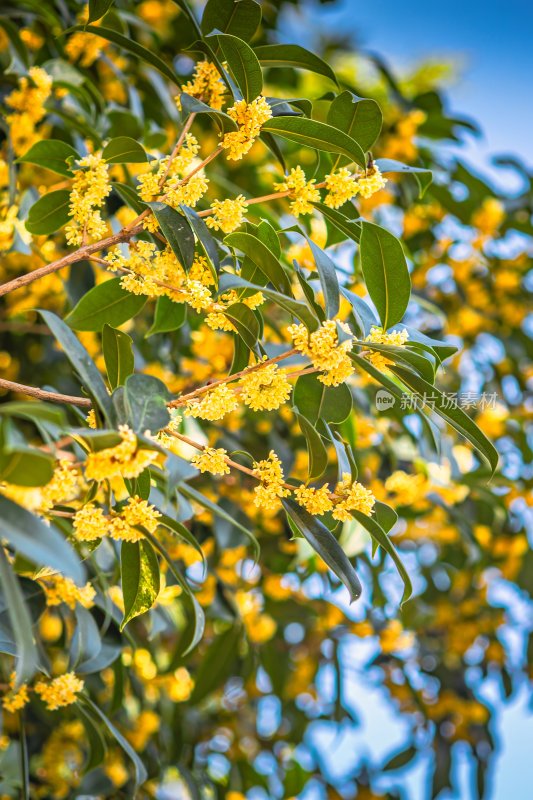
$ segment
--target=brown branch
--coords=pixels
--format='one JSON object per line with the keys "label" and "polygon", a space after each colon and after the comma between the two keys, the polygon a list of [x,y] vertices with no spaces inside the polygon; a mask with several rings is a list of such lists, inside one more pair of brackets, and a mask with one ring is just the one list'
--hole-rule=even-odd
{"label": "brown branch", "polygon": [[50,392],[42,389],[21,384],[0,378],[0,389],[3,389],[27,395],[45,401],[56,403],[69,403],[76,406],[89,408],[93,405],[89,398],[66,395],[54,392]]}

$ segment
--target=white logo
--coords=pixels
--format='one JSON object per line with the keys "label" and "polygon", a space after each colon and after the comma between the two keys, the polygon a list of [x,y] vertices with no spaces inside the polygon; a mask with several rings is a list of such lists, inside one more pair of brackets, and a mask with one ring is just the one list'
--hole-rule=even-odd
{"label": "white logo", "polygon": [[378,411],[384,411],[394,406],[395,402],[396,402],[394,396],[389,392],[383,389],[379,389],[376,395],[375,404]]}

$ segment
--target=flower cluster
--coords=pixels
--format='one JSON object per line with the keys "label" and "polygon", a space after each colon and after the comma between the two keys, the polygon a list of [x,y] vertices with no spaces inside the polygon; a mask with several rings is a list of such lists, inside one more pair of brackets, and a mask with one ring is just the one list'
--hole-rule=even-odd
{"label": "flower cluster", "polygon": [[17,88],[10,93],[5,99],[6,105],[14,111],[6,116],[6,121],[10,128],[11,141],[16,155],[23,155],[39,138],[36,128],[37,124],[42,120],[46,113],[44,106],[51,93],[52,85],[52,78],[41,67],[30,67],[27,77],[21,77]]}
{"label": "flower cluster", "polygon": [[282,466],[279,458],[275,452],[272,450],[267,458],[258,462],[254,462],[253,467],[255,477],[259,480],[259,485],[255,487],[254,492],[255,493],[254,504],[258,507],[267,510],[277,510],[279,507],[279,499],[290,495],[290,490],[284,487],[284,475]]}
{"label": "flower cluster", "polygon": [[335,209],[340,207],[349,200],[359,194],[366,199],[384,187],[387,181],[382,175],[377,165],[374,165],[364,173],[358,175],[352,173],[345,167],[327,175],[324,182],[327,193],[323,202],[328,206]]}
{"label": "flower cluster", "polygon": [[230,468],[226,462],[227,452],[223,447],[218,449],[210,447],[206,447],[201,453],[192,458],[191,463],[202,472],[208,472],[214,475],[222,475],[230,473]]}
{"label": "flower cluster", "polygon": [[90,154],[79,160],[78,167],[75,171],[72,188],[70,194],[70,208],[69,213],[73,220],[67,227],[65,233],[69,244],[80,245],[92,240],[96,241],[105,235],[107,228],[107,224],[102,218],[99,210],[104,203],[111,190],[107,165],[99,154]]}
{"label": "flower cluster", "polygon": [[297,217],[303,214],[308,214],[314,212],[314,207],[312,204],[320,201],[320,194],[315,185],[316,180],[307,181],[304,171],[300,166],[291,169],[289,173],[282,182],[275,184],[275,188],[281,192],[290,192],[289,198],[291,198],[290,207],[293,214]]}
{"label": "flower cluster", "polygon": [[333,501],[330,495],[329,486],[326,484],[319,488],[311,487],[307,487],[303,484],[294,491],[297,502],[309,512],[314,515],[321,515],[332,510],[333,506]]}
{"label": "flower cluster", "polygon": [[[392,331],[388,333],[381,328],[373,326],[369,334],[365,339],[366,342],[371,343],[398,346],[402,346],[408,341],[409,337],[408,331],[404,329]],[[365,356],[378,369],[383,370],[392,362],[387,358],[385,354],[377,351],[372,351]]]}
{"label": "flower cluster", "polygon": [[243,195],[239,195],[234,199],[214,200],[211,206],[211,215],[206,218],[206,226],[215,230],[221,230],[225,233],[231,233],[244,223],[247,206],[246,200]]}
{"label": "flower cluster", "polygon": [[14,671],[10,677],[8,691],[2,699],[2,705],[5,710],[10,713],[14,713],[23,708],[29,701],[29,692],[27,684],[23,683],[20,687],[16,688],[16,674]]}
{"label": "flower cluster", "polygon": [[51,575],[39,576],[41,584],[44,590],[47,606],[55,606],[65,603],[69,608],[74,609],[78,603],[85,608],[91,608],[94,604],[95,591],[91,584],[87,583],[82,587],[77,586],[72,579],[63,576],[57,573]]}
{"label": "flower cluster", "polygon": [[222,384],[209,391],[200,399],[196,398],[190,401],[185,411],[186,415],[200,418],[211,421],[215,421],[221,419],[228,413],[235,410],[240,404],[234,391],[225,384]]}
{"label": "flower cluster", "polygon": [[[166,204],[176,208],[181,204],[194,208],[208,189],[208,182],[203,169],[198,169],[201,162],[196,157],[200,148],[198,141],[192,134],[188,134],[178,152],[151,165],[150,170],[138,176],[139,190],[139,195],[144,202],[151,202],[163,194]],[[192,173],[189,178],[188,172]]]}
{"label": "flower cluster", "polygon": [[60,461],[54,471],[53,477],[48,483],[40,487],[27,487],[0,482],[0,493],[35,513],[44,514],[56,505],[68,503],[76,497],[80,488],[81,476],[78,470],[66,461]]}
{"label": "flower cluster", "polygon": [[[197,63],[191,80],[181,86],[181,92],[185,93],[201,100],[213,109],[218,110],[222,109],[225,88],[217,68],[213,63],[205,60]],[[179,109],[181,107],[181,100],[179,94],[175,99]]]}
{"label": "flower cluster", "polygon": [[119,512],[109,517],[104,514],[103,510],[92,503],[88,503],[76,512],[73,521],[74,536],[80,541],[96,541],[107,535],[114,540],[134,542],[143,538],[143,532],[137,528],[140,526],[153,534],[157,528],[158,522],[161,515],[154,506],[137,496],[131,496]]}
{"label": "flower cluster", "polygon": [[71,705],[77,701],[77,695],[84,689],[84,681],[78,678],[72,671],[59,676],[50,682],[40,681],[35,684],[34,689],[46,705],[48,710],[53,711],[65,706]]}
{"label": "flower cluster", "polygon": [[[349,327],[344,323],[333,320],[326,320],[317,330],[310,333],[303,324],[294,324],[288,327],[288,331],[293,341],[295,348],[310,359],[315,367],[325,374],[319,375],[319,380],[326,385],[337,386],[345,380],[355,371],[348,354],[351,350],[353,345],[353,338]],[[339,341],[338,325],[346,337],[343,341]]]}
{"label": "flower cluster", "polygon": [[260,96],[248,103],[244,100],[238,101],[227,110],[228,115],[238,124],[238,130],[226,133],[221,143],[222,148],[228,151],[227,160],[239,160],[248,153],[260,132],[262,125],[272,117],[272,110],[264,97]]}
{"label": "flower cluster", "polygon": [[147,466],[154,462],[158,455],[156,451],[139,448],[137,438],[134,432],[126,425],[120,425],[119,434],[122,441],[115,446],[98,451],[89,453],[85,465],[85,475],[88,480],[101,481],[115,477],[134,478],[141,474]]}
{"label": "flower cluster", "polygon": [[244,375],[239,381],[238,386],[241,398],[245,404],[255,411],[264,410],[274,410],[278,408],[287,400],[290,395],[292,388],[284,372],[278,368],[276,364],[269,364],[262,368]]}
{"label": "flower cluster", "polygon": [[332,514],[333,518],[340,521],[346,521],[351,520],[351,511],[358,511],[368,516],[373,513],[375,502],[375,498],[371,490],[364,487],[361,483],[352,480],[350,473],[343,473],[342,480],[336,484],[334,492],[336,498]]}

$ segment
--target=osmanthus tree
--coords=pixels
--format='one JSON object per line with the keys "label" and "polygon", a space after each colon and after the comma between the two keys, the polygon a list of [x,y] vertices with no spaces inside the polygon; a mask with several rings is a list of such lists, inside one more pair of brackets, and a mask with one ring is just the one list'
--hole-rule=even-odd
{"label": "osmanthus tree", "polygon": [[[448,116],[431,77],[421,73],[402,83],[374,58],[375,74],[365,89],[353,84],[353,54],[323,58],[298,45],[276,44],[276,7],[247,0],[209,0],[201,16],[181,1],[54,3],[15,3],[0,20],[3,43],[1,209],[3,331],[0,484],[1,643],[3,680],[2,792],[12,797],[153,796],[168,782],[192,797],[237,797],[258,786],[265,796],[296,796],[313,780],[333,797],[336,785],[310,735],[314,718],[350,721],[343,656],[352,639],[370,636],[380,643],[373,674],[412,722],[410,742],[385,766],[387,773],[410,763],[430,740],[434,751],[433,797],[450,782],[453,745],[467,740],[477,761],[479,794],[492,747],[488,710],[473,693],[467,667],[498,671],[510,691],[512,680],[497,632],[504,615],[487,601],[488,566],[531,591],[519,488],[528,449],[522,431],[524,378],[518,375],[526,350],[523,253],[496,241],[510,230],[531,234],[528,198],[505,201],[439,146],[471,125]],[[369,798],[379,765],[353,763],[343,779]],[[260,719],[266,698],[278,704],[271,729]],[[336,676],[333,695],[321,686],[327,668]],[[502,441],[503,469],[495,475],[499,456],[492,439]],[[370,603],[347,608],[363,591]]]}

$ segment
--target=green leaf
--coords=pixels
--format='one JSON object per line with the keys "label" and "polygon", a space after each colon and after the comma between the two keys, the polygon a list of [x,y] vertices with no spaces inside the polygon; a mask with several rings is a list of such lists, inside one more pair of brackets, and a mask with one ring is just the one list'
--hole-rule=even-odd
{"label": "green leaf", "polygon": [[70,178],[73,174],[71,169],[67,162],[70,159],[77,159],[80,157],[77,151],[69,144],[60,140],[49,139],[36,142],[23,156],[17,160],[21,163],[29,163],[37,165],[64,176]]}
{"label": "green leaf", "polygon": [[312,313],[306,304],[287,297],[280,293],[258,285],[252,284],[236,275],[231,275],[226,273],[221,277],[220,284],[220,293],[223,293],[233,288],[238,289],[244,288],[252,290],[255,292],[261,291],[265,296],[296,317],[311,331],[315,330],[318,326],[318,320]]}
{"label": "green leaf", "polygon": [[52,312],[39,309],[39,312],[55,337],[63,348],[68,359],[80,377],[83,384],[89,393],[95,400],[107,421],[111,423],[112,413],[112,407],[111,400],[103,380],[96,366],[86,350],[66,324]]}
{"label": "green leaf", "polygon": [[250,258],[277,290],[285,294],[291,294],[291,285],[288,277],[279,260],[267,246],[255,236],[249,233],[241,232],[236,232],[225,237],[224,243],[231,247],[238,249]]}
{"label": "green leaf", "polygon": [[84,727],[89,751],[86,761],[83,766],[83,773],[89,772],[101,764],[105,757],[107,752],[107,748],[106,743],[99,726],[87,712],[82,704],[78,703],[75,706],[75,710],[80,717]]}
{"label": "green leaf", "polygon": [[366,167],[365,155],[359,144],[347,134],[328,124],[302,117],[288,116],[276,116],[263,124],[262,131],[271,133],[301,145],[311,147],[321,151],[343,154],[362,167]]}
{"label": "green leaf", "polygon": [[439,415],[470,442],[491,468],[492,474],[496,470],[499,458],[496,448],[468,415],[458,405],[454,407],[450,402],[450,398],[443,395],[437,388],[406,368],[395,365],[390,365],[391,371],[424,402],[427,407]]}
{"label": "green leaf", "polygon": [[129,335],[106,324],[105,323],[102,333],[102,346],[108,379],[112,390],[114,390],[117,386],[124,385],[126,379],[134,370],[134,357],[132,348],[133,340]]}
{"label": "green leaf", "polygon": [[146,152],[140,143],[134,139],[126,136],[119,136],[109,141],[102,153],[102,157],[108,164],[143,163],[148,160]]}
{"label": "green leaf", "polygon": [[300,414],[307,418],[313,425],[320,419],[332,424],[340,424],[351,414],[352,404],[352,398],[350,390],[344,382],[336,387],[325,386],[318,378],[317,374],[308,374],[299,376],[296,382],[293,395],[293,402]]}
{"label": "green leaf", "polygon": [[317,269],[325,301],[325,309],[327,318],[332,319],[336,317],[339,311],[340,303],[340,288],[335,264],[327,254],[308,236],[304,234],[312,253]]}
{"label": "green leaf", "polygon": [[173,69],[152,52],[139,44],[134,40],[123,35],[114,30],[102,26],[84,25],[78,25],[72,29],[94,34],[111,42],[117,45],[139,59],[151,65],[174,84],[179,85],[180,79]]}
{"label": "green leaf", "polygon": [[419,753],[418,747],[410,746],[405,749],[394,754],[388,758],[385,764],[381,767],[380,772],[386,772],[396,770],[403,768],[413,760]]}
{"label": "green leaf", "polygon": [[50,403],[33,401],[12,401],[14,402],[4,403],[0,406],[0,414],[8,416],[20,417],[32,421],[38,420],[55,426],[62,427],[66,426],[66,418],[63,409]]}
{"label": "green leaf", "polygon": [[378,312],[383,328],[388,329],[402,319],[410,299],[411,283],[404,252],[398,239],[387,230],[373,223],[361,221],[362,230],[360,244],[361,263],[366,286]]}
{"label": "green leaf", "polygon": [[307,446],[309,468],[308,469],[308,480],[317,480],[325,471],[328,464],[328,458],[327,451],[321,436],[316,429],[304,415],[296,414],[302,432],[305,437]]}
{"label": "green leaf", "polygon": [[362,588],[354,568],[335,537],[326,526],[291,499],[283,499],[282,503],[289,517],[314,550],[318,554],[344,585],[348,590],[351,603],[360,597]]}
{"label": "green leaf", "polygon": [[141,374],[134,374],[126,378],[124,396],[126,409],[132,429],[138,433],[144,433],[147,429],[152,433],[159,431],[167,425],[170,418],[167,403],[170,398],[168,390],[163,382],[153,376]]}
{"label": "green leaf", "polygon": [[208,260],[211,264],[215,272],[218,272],[220,264],[218,252],[218,247],[216,242],[202,218],[192,209],[182,204],[180,207],[187,218]]}
{"label": "green leaf", "polygon": [[195,705],[221,686],[229,678],[238,659],[239,644],[242,637],[242,626],[234,625],[216,637],[201,659],[198,670],[195,675],[195,684],[191,699],[191,703]]}
{"label": "green leaf", "polygon": [[120,277],[115,277],[98,284],[86,293],[64,320],[73,329],[81,331],[101,331],[104,325],[118,326],[134,317],[145,305],[147,297],[133,294],[122,287]]}
{"label": "green leaf", "polygon": [[76,623],[71,643],[69,665],[69,669],[74,669],[79,665],[93,658],[96,658],[100,652],[102,645],[99,629],[91,613],[81,605],[77,604],[75,609]]}
{"label": "green leaf", "polygon": [[58,190],[44,195],[30,208],[27,220],[25,226],[29,233],[36,235],[45,235],[53,233],[67,224],[70,219],[69,211],[70,203],[70,192],[67,190]]}
{"label": "green leaf", "polygon": [[124,616],[120,626],[121,631],[132,618],[147,612],[154,604],[160,591],[160,576],[158,559],[151,544],[145,538],[135,542],[123,541],[121,547],[121,581],[124,600]]}
{"label": "green leaf", "polygon": [[4,30],[8,37],[11,45],[16,56],[27,70],[30,65],[29,55],[26,47],[19,34],[19,27],[6,17],[0,17],[0,27]]}
{"label": "green leaf", "polygon": [[371,99],[361,98],[349,91],[344,91],[333,100],[328,111],[327,120],[328,124],[333,125],[343,131],[360,144],[363,151],[368,151],[376,141],[380,133],[383,119],[381,111],[377,102]]}
{"label": "green leaf", "polygon": [[185,541],[197,551],[201,558],[204,569],[205,570],[207,566],[206,562],[205,555],[199,543],[193,534],[183,524],[164,514],[162,514],[159,519],[159,524],[163,525]]}
{"label": "green leaf", "polygon": [[383,549],[392,559],[404,583],[404,591],[402,597],[401,606],[408,600],[412,593],[412,586],[410,578],[391,540],[386,532],[376,520],[358,511],[351,511],[352,516],[367,530],[370,535]]}
{"label": "green leaf", "polygon": [[188,114],[206,114],[212,118],[224,133],[237,130],[238,126],[232,118],[223,111],[212,108],[200,100],[183,92],[180,94],[181,106],[184,112]]}
{"label": "green leaf", "polygon": [[133,763],[135,775],[135,791],[143,783],[145,782],[148,776],[145,768],[141,760],[131,745],[117,729],[100,708],[88,697],[84,696],[82,702],[89,707],[93,714],[103,722],[106,728]]}
{"label": "green leaf", "polygon": [[16,687],[28,681],[33,677],[37,668],[39,659],[33,635],[32,620],[16,576],[7,558],[4,548],[0,546],[0,581],[5,599],[17,652],[16,667]]}
{"label": "green leaf", "polygon": [[271,68],[276,67],[291,67],[303,69],[310,71],[328,78],[337,84],[337,80],[333,69],[324,61],[313,53],[299,45],[293,44],[271,44],[269,45],[262,45],[254,48],[255,53],[260,63],[265,67]]}
{"label": "green leaf", "polygon": [[103,17],[107,12],[110,8],[113,3],[113,0],[89,0],[89,9],[88,22],[91,23],[97,21]]}
{"label": "green leaf", "polygon": [[157,299],[155,307],[154,321],[145,338],[149,337],[156,334],[175,331],[183,326],[186,320],[187,311],[187,307],[185,303],[176,303],[166,296],[162,296]]}
{"label": "green leaf", "polygon": [[0,534],[12,545],[15,550],[25,557],[32,563],[42,567],[50,567],[72,578],[79,584],[83,583],[84,577],[84,570],[76,553],[59,532],[36,516],[4,496],[0,496]]}
{"label": "green leaf", "polygon": [[52,455],[39,450],[21,445],[7,448],[0,455],[0,480],[20,486],[32,487],[37,486],[43,486],[51,480],[54,472],[55,459]]}
{"label": "green leaf", "polygon": [[156,201],[148,204],[154,213],[163,234],[167,240],[169,245],[185,270],[190,268],[194,260],[195,242],[194,233],[187,218],[166,204]]}
{"label": "green leaf", "polygon": [[201,22],[201,30],[205,36],[217,30],[223,33],[231,34],[246,41],[250,41],[254,35],[261,21],[261,7],[253,0],[209,0],[204,10]]}
{"label": "green leaf", "polygon": [[397,173],[402,173],[413,174],[419,186],[419,198],[422,198],[432,182],[432,171],[428,169],[416,167],[391,159],[377,159],[375,163],[379,168],[382,173],[392,172]]}
{"label": "green leaf", "polygon": [[229,34],[215,34],[216,40],[220,46],[224,57],[245,100],[249,103],[262,94],[263,82],[261,68],[258,60],[254,52],[248,44],[236,36]]}
{"label": "green leaf", "polygon": [[252,310],[243,303],[234,303],[225,309],[224,313],[236,328],[239,335],[243,340],[248,348],[252,350],[256,346],[260,333],[260,327],[258,319]]}
{"label": "green leaf", "polygon": [[336,209],[332,209],[322,203],[312,203],[331,224],[344,234],[357,243],[360,241],[361,231],[361,225],[360,221],[351,220]]}

